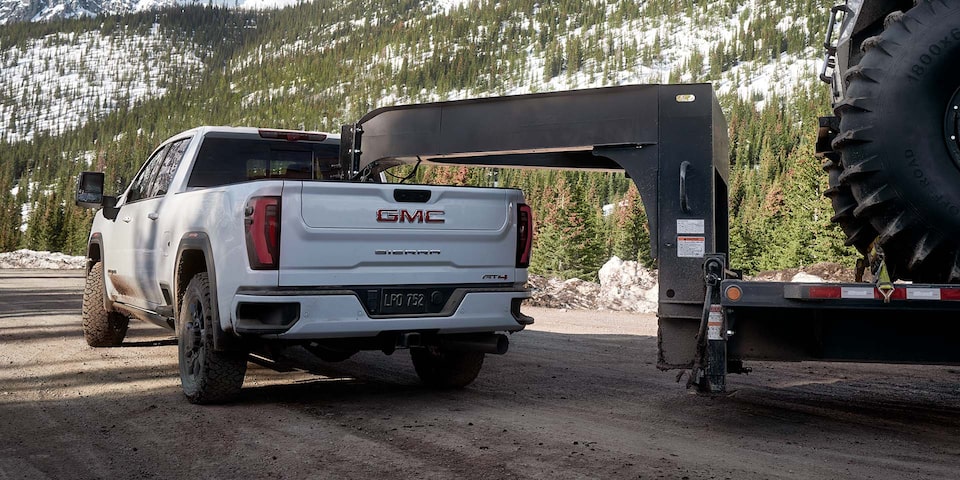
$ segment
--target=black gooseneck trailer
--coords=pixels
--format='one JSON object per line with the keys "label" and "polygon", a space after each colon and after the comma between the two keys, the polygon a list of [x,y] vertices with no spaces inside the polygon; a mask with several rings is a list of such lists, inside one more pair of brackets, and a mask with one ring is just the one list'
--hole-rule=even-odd
{"label": "black gooseneck trailer", "polygon": [[906,363],[960,364],[960,288],[952,285],[908,285],[880,286],[869,283],[834,284],[750,282],[728,268],[728,181],[729,167],[727,125],[710,84],[637,85],[377,108],[341,131],[341,168],[361,178],[396,165],[415,162],[510,168],[542,168],[625,171],[639,189],[649,222],[652,255],[657,261],[659,277],[659,367],[663,369],[690,369],[689,383],[703,392],[724,392],[727,373],[745,373],[744,360],[793,361],[813,360]]}

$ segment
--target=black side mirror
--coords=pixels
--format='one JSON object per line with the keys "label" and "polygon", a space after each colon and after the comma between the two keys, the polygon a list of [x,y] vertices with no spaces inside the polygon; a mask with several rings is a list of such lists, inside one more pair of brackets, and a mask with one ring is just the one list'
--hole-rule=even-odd
{"label": "black side mirror", "polygon": [[104,179],[104,174],[101,172],[81,172],[77,179],[76,200],[75,198],[76,205],[85,208],[102,208],[104,217],[110,220],[115,220],[120,209],[116,207],[117,197],[103,195]]}
{"label": "black side mirror", "polygon": [[104,172],[82,172],[78,175],[76,194],[76,205],[83,208],[101,208],[103,200]]}

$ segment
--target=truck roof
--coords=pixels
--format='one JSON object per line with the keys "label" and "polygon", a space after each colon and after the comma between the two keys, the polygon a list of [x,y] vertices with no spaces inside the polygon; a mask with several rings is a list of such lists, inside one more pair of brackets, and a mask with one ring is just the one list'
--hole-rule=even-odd
{"label": "truck roof", "polygon": [[220,134],[246,136],[259,136],[264,138],[279,139],[287,138],[292,141],[300,140],[327,143],[339,143],[340,135],[336,133],[330,133],[314,131],[279,129],[252,127],[222,126],[199,126],[194,128],[181,132],[167,139],[164,143],[179,138],[198,135],[203,136],[213,133]]}

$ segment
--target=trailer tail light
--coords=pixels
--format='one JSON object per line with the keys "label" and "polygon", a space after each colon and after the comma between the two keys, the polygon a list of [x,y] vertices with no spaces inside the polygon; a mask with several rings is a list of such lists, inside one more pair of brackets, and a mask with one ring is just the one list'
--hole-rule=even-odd
{"label": "trailer tail light", "polygon": [[727,288],[725,294],[727,299],[733,302],[738,302],[742,298],[743,294],[742,289],[739,287],[734,285]]}
{"label": "trailer tail light", "polygon": [[533,216],[531,208],[525,204],[518,204],[518,225],[517,229],[518,233],[517,244],[517,259],[516,266],[519,268],[527,268],[529,265],[533,239]]}
{"label": "trailer tail light", "polygon": [[280,224],[281,198],[273,196],[252,197],[246,204],[244,222],[246,243],[249,263],[252,270],[278,270],[280,249]]}

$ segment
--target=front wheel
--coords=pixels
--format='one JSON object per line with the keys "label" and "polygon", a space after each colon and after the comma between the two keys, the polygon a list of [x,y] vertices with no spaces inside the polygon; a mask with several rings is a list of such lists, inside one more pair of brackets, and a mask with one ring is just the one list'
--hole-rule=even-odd
{"label": "front wheel", "polygon": [[184,293],[177,319],[178,359],[182,388],[187,398],[191,403],[202,404],[223,403],[231,400],[238,395],[242,385],[247,365],[246,352],[218,351],[214,350],[211,292],[207,273],[199,273],[191,280]]}
{"label": "front wheel", "polygon": [[410,353],[416,372],[423,383],[433,388],[452,389],[462,388],[473,382],[480,372],[484,359],[484,352],[444,351],[432,346],[423,348],[411,348]]}
{"label": "front wheel", "polygon": [[96,262],[86,276],[82,307],[82,328],[85,340],[91,347],[102,347],[119,346],[125,337],[129,324],[129,318],[120,313],[106,310],[104,306],[104,274],[102,262]]}

